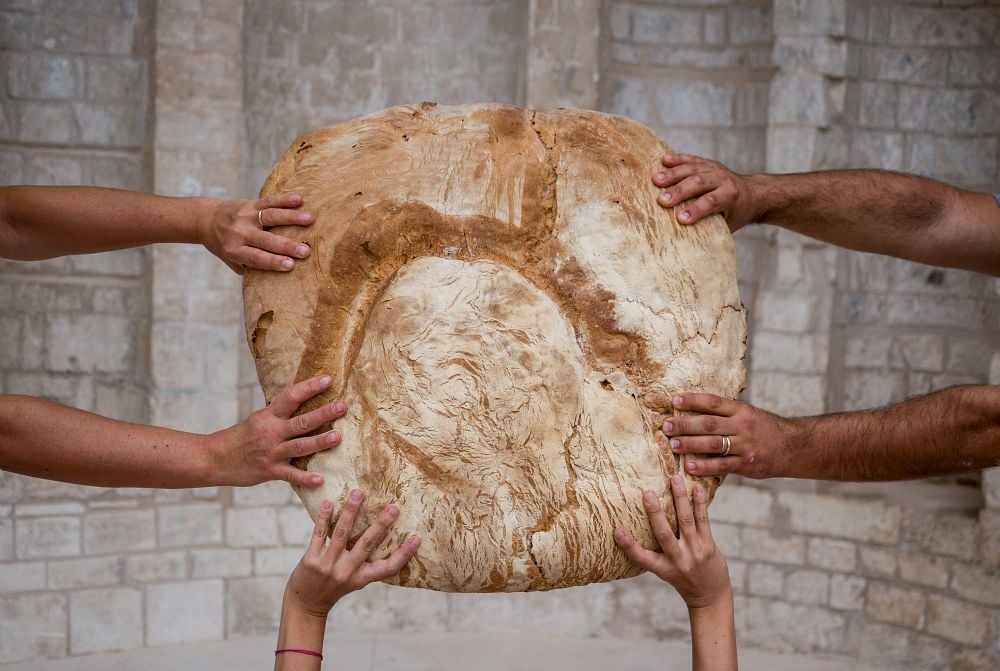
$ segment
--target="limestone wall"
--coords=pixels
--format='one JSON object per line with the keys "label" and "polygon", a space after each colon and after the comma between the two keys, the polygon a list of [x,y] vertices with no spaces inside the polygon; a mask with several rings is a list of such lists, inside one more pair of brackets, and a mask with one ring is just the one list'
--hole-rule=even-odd
{"label": "limestone wall", "polygon": [[[0,183],[101,184],[176,194],[253,195],[271,164],[299,132],[402,102],[506,102],[531,106],[578,106],[625,114],[650,124],[678,149],[713,156],[742,171],[790,171],[866,165],[919,172],[981,190],[1000,188],[1000,6],[995,1],[725,0],[467,0],[331,2],[316,0],[9,0],[0,4]],[[887,486],[730,479],[712,507],[714,529],[732,567],[740,645],[843,656],[887,668],[996,669],[998,652],[1000,477],[990,474]],[[0,473],[0,662],[273,632],[285,577],[300,555],[309,520],[286,485],[170,491],[74,487]],[[238,279],[201,248],[159,247],[27,264],[0,261],[0,392],[34,394],[124,419],[207,432],[233,423],[261,402],[241,336]],[[979,276],[838,250],[786,233],[752,226],[737,234],[741,292],[753,318],[748,399],[776,413],[805,414],[870,406],[957,382],[1000,382],[1000,282]],[[338,605],[330,624],[341,631],[549,631],[578,636],[686,638],[685,606],[670,588],[645,575],[638,579],[544,594],[455,595],[373,586]]]}

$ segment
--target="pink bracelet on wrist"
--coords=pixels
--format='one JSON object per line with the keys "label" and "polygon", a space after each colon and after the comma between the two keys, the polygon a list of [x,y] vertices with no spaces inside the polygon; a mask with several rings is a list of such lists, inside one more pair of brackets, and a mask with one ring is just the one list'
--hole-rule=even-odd
{"label": "pink bracelet on wrist", "polygon": [[275,657],[280,653],[295,653],[307,655],[317,657],[321,660],[323,659],[323,655],[320,653],[308,650],[300,649],[279,649],[275,650]]}

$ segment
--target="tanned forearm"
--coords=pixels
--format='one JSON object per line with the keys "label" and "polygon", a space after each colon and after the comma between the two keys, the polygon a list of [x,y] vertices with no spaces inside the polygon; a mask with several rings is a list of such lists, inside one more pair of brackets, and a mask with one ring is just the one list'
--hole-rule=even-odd
{"label": "tanned forearm", "polygon": [[1000,211],[991,195],[961,190],[937,181],[921,177],[878,170],[839,170],[789,175],[752,175],[745,181],[750,190],[751,220],[778,226],[849,249],[889,255],[934,265],[962,268],[1000,276]]}
{"label": "tanned forearm", "polygon": [[784,462],[775,475],[804,478],[852,481],[876,481],[909,479],[1000,466],[1000,386],[958,386],[878,409],[790,420]]}
{"label": "tanned forearm", "polygon": [[0,256],[20,260],[39,260],[63,255],[115,250],[161,242],[182,243],[201,243],[199,232],[205,217],[210,213],[214,198],[173,198],[98,187],[61,187],[11,186],[0,188]]}
{"label": "tanned forearm", "polygon": [[186,488],[221,484],[213,466],[212,453],[206,436],[112,420],[98,415],[32,397],[0,395],[0,469],[31,476],[87,485],[114,487]]}

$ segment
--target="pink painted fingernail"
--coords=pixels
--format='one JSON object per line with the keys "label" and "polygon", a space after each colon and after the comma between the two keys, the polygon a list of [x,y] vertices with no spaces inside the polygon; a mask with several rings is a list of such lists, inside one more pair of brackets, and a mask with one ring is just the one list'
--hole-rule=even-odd
{"label": "pink painted fingernail", "polygon": [[324,500],[321,505],[321,508],[323,512],[329,512],[332,508],[332,502],[328,500]]}
{"label": "pink painted fingernail", "polygon": [[309,248],[306,244],[301,244],[296,247],[296,254],[301,257],[305,257],[309,252]]}
{"label": "pink painted fingernail", "polygon": [[356,489],[351,492],[350,497],[351,501],[356,503],[362,501],[362,493],[360,489]]}
{"label": "pink painted fingernail", "polygon": [[346,411],[347,405],[342,401],[336,401],[333,406],[333,410],[337,413],[342,413]]}
{"label": "pink painted fingernail", "polygon": [[289,270],[293,268],[294,264],[294,262],[290,259],[285,259],[281,261],[281,267],[284,269]]}
{"label": "pink painted fingernail", "polygon": [[322,376],[319,381],[321,386],[325,387],[330,385],[332,382],[332,378],[329,376]]}

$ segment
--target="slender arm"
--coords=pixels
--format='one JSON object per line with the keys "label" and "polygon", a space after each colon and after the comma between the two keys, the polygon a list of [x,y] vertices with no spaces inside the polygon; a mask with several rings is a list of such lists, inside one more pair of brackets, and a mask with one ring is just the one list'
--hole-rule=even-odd
{"label": "slender arm", "polygon": [[79,484],[108,487],[186,488],[223,485],[246,486],[277,479],[305,487],[319,487],[323,476],[295,468],[291,460],[336,447],[341,441],[340,431],[328,430],[330,423],[346,414],[346,403],[338,400],[301,415],[294,415],[302,403],[328,389],[331,383],[329,376],[317,376],[292,385],[266,406],[232,427],[204,435],[118,421],[42,399],[17,395],[0,395],[0,469],[26,475]]}
{"label": "slender arm", "polygon": [[913,175],[877,170],[837,170],[823,172],[783,175],[753,175],[748,178],[752,205],[751,221],[775,225],[849,249],[889,255],[938,266],[957,267],[1000,276],[1000,208],[990,194],[962,190],[934,180]]}
{"label": "slender arm", "polygon": [[692,636],[692,671],[705,671],[736,670],[738,665],[735,635],[734,606],[731,590],[727,596],[714,605],[700,608],[689,607],[689,614]]}
{"label": "slender arm", "polygon": [[27,396],[1,396],[0,401],[0,469],[25,475],[81,484],[109,487],[143,487],[186,488],[219,484],[219,474],[213,472],[206,436],[112,420],[92,413]]}
{"label": "slender arm", "polygon": [[11,186],[0,188],[0,257],[22,260],[39,260],[64,255],[116,250],[155,243],[199,243],[224,262],[235,272],[241,275],[244,266],[267,270],[288,271],[295,267],[295,260],[307,257],[311,250],[307,244],[271,232],[265,227],[306,226],[314,221],[313,215],[299,209],[303,199],[296,193],[276,194],[256,200],[222,200],[205,197],[167,197],[107,188],[85,187]]}
{"label": "slender arm", "polygon": [[[277,650],[288,649],[318,652],[323,650],[327,616],[310,613],[294,605],[287,596],[283,599],[277,644]],[[275,671],[318,671],[321,667],[321,658],[301,653],[287,652],[275,655]]]}
{"label": "slender arm", "polygon": [[4,257],[22,260],[37,260],[72,254],[78,254],[121,249],[155,243],[202,243],[199,232],[202,222],[217,201],[210,198],[177,198],[95,187],[63,187],[11,186],[0,189],[0,249]]}

